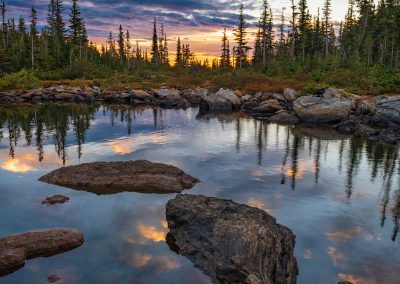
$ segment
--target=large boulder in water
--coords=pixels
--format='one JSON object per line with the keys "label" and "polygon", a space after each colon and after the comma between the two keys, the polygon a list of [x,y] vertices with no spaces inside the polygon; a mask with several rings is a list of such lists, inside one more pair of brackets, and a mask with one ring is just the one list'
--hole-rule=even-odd
{"label": "large boulder in water", "polygon": [[203,110],[206,109],[212,111],[228,111],[234,109],[240,108],[241,102],[240,98],[231,90],[225,90],[221,88],[218,92],[209,94],[205,92],[200,92],[201,102],[201,107]]}
{"label": "large boulder in water", "polygon": [[99,195],[108,194],[113,194],[126,191],[132,192],[153,193],[178,193],[186,189],[192,188],[199,180],[187,174],[174,166],[157,163],[153,163],[145,160],[135,160],[137,161],[113,162],[99,162],[83,164],[61,168],[50,173],[40,178],[39,180],[47,183],[59,185],[78,190],[88,191]]}
{"label": "large boulder in water", "polygon": [[327,98],[315,96],[304,96],[299,98],[293,102],[293,108],[296,114],[302,122],[317,123],[328,123],[337,122],[342,120],[348,118],[350,112],[352,108],[352,103],[350,100],[337,98]]}
{"label": "large boulder in water", "polygon": [[238,204],[232,201],[202,196],[186,195],[179,194],[175,199],[169,201],[166,208],[166,215],[170,231],[167,236],[167,242],[171,249],[189,259],[199,268],[209,275],[215,283],[295,283],[298,271],[296,259],[293,254],[295,243],[295,237],[291,230],[281,225],[277,224],[275,219],[260,209]]}
{"label": "large boulder in water", "polygon": [[65,252],[73,249],[82,245],[84,241],[84,237],[82,233],[71,229],[53,229],[49,230],[29,232],[9,237],[0,238],[0,276],[9,274],[24,266],[25,261],[31,259],[39,257],[47,257]]}
{"label": "large boulder in water", "polygon": [[375,109],[376,109],[374,117],[374,122],[380,122],[387,125],[392,126],[400,126],[400,96],[387,97],[385,96],[379,96],[374,99]]}

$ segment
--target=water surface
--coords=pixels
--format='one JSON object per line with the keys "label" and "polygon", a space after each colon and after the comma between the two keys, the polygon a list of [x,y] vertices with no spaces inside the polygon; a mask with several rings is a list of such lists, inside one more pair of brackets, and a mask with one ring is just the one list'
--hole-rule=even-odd
{"label": "water surface", "polygon": [[[265,210],[291,229],[297,237],[295,253],[299,264],[299,283],[335,283],[339,280],[347,280],[356,283],[399,283],[400,245],[398,234],[400,219],[400,171],[398,149],[381,145],[364,139],[333,135],[331,132],[265,123],[247,117],[240,113],[216,115],[199,115],[197,109],[179,110],[167,110],[121,106],[53,105],[0,107],[0,236],[53,227],[72,227],[84,232],[86,241],[82,247],[60,255],[28,261],[23,269],[0,279],[0,283],[44,283],[49,274],[60,274],[67,283],[209,283],[209,279],[188,260],[172,252],[164,241],[168,231],[165,219],[165,203],[176,195],[125,193],[103,196],[42,183],[36,180],[41,176],[62,166],[97,161],[113,161],[143,159],[175,165],[203,181],[187,193],[226,198]],[[70,203],[59,206],[44,206],[39,203],[44,197],[60,193],[71,197]]]}

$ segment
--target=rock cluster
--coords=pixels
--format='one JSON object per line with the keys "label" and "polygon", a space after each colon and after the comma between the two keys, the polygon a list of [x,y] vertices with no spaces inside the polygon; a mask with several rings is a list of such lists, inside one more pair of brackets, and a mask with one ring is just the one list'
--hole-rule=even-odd
{"label": "rock cluster", "polygon": [[9,274],[19,269],[24,266],[25,261],[31,259],[39,257],[47,257],[65,252],[73,249],[82,245],[84,241],[84,237],[82,233],[71,229],[50,229],[52,230],[30,232],[8,237],[0,238],[0,276]]}
{"label": "rock cluster", "polygon": [[137,161],[115,162],[98,162],[82,164],[75,166],[64,167],[54,171],[40,178],[39,181],[94,193],[100,195],[113,194],[123,192],[160,193],[179,193],[186,189],[192,188],[199,180],[187,174],[174,166],[157,163],[153,163],[145,160],[135,160]]}
{"label": "rock cluster", "polygon": [[[335,129],[346,134],[364,134],[376,140],[391,144],[400,144],[399,138],[400,118],[400,96],[389,97],[385,96],[379,96],[373,99],[360,97],[356,95],[349,94],[342,90],[332,88],[319,90],[313,94],[302,96],[293,89],[285,89],[283,93],[264,93],[260,92],[254,95],[247,94],[222,88],[216,92],[211,92],[206,89],[202,88],[180,90],[164,87],[154,90],[132,90],[124,92],[114,92],[102,90],[98,87],[76,88],[61,86],[55,86],[24,92],[0,93],[0,104],[56,102],[95,102],[119,103],[135,105],[153,105],[165,108],[184,108],[201,106],[199,111],[203,114],[210,111],[225,112],[235,110],[242,110],[254,118],[268,120],[275,123],[292,124],[302,123],[315,124],[335,124]],[[381,129],[375,127],[384,127],[387,131],[383,133]]]}
{"label": "rock cluster", "polygon": [[167,242],[172,250],[186,257],[212,278],[213,282],[220,283],[296,283],[298,271],[296,259],[294,256],[295,236],[287,227],[277,224],[275,219],[260,209],[238,204],[232,201],[202,196],[186,195],[179,194],[175,199],[169,201],[166,208],[166,215],[170,231],[167,236]]}

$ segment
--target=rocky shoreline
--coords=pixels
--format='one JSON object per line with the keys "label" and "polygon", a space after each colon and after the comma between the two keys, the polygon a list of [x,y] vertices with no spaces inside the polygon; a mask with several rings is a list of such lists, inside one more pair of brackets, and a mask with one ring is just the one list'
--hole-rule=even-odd
{"label": "rocky shoreline", "polygon": [[125,92],[114,92],[102,90],[98,87],[76,88],[64,86],[54,86],[30,91],[18,91],[7,93],[0,93],[0,104],[7,105],[11,104],[40,103],[54,102],[59,103],[103,103],[158,106],[164,108],[174,108],[183,109],[191,107],[199,107],[201,113],[240,110],[255,118],[277,123],[292,124],[327,125],[344,134],[366,135],[371,139],[392,145],[400,145],[400,96],[391,96],[363,97],[348,93],[343,90],[331,88],[319,90],[313,94],[303,95],[292,89],[285,89],[283,93],[267,93],[245,94],[239,91],[234,91],[226,89],[222,89],[214,93],[202,88],[180,90],[164,87],[147,91],[141,90],[133,90]]}

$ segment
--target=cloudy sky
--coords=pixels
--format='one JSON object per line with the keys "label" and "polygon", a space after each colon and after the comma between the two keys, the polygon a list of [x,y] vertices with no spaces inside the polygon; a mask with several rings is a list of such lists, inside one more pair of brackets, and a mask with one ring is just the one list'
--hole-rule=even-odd
{"label": "cloudy sky", "polygon": [[[212,57],[218,54],[221,34],[226,27],[230,32],[236,23],[238,6],[243,3],[245,7],[246,18],[250,24],[256,22],[259,16],[261,0],[138,0],[118,0],[114,1],[100,0],[80,0],[79,2],[85,19],[90,39],[97,43],[104,42],[110,31],[116,32],[120,23],[125,29],[129,29],[134,39],[139,41],[144,46],[149,46],[148,40],[152,33],[152,18],[157,17],[158,21],[164,23],[170,43],[170,50],[174,49],[175,41],[179,35],[184,42],[190,43],[199,58]],[[18,17],[22,14],[27,18],[30,12],[30,5],[34,5],[38,12],[41,24],[45,23],[48,0],[5,0],[8,10],[8,17]],[[347,0],[332,0],[333,20],[340,21],[345,15],[347,8]],[[286,8],[285,13],[289,17],[290,0],[271,0],[271,5],[274,14],[278,16]],[[323,0],[309,0],[310,13],[316,14],[318,7],[323,5]],[[70,0],[64,0],[65,14],[69,13]],[[253,37],[250,32],[249,38]]]}

